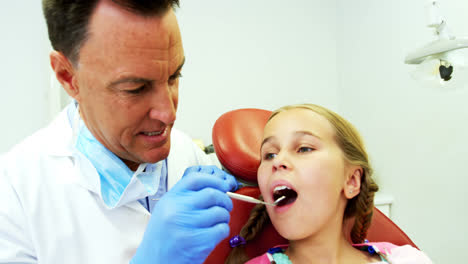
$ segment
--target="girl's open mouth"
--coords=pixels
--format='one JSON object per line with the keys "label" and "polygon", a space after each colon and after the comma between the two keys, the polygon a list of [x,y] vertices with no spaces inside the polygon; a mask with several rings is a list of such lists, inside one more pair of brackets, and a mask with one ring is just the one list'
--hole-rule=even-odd
{"label": "girl's open mouth", "polygon": [[276,187],[275,187],[273,191],[273,200],[275,201],[279,198],[283,196],[285,197],[285,198],[278,202],[276,206],[284,206],[293,203],[297,198],[297,192],[287,186],[281,185]]}

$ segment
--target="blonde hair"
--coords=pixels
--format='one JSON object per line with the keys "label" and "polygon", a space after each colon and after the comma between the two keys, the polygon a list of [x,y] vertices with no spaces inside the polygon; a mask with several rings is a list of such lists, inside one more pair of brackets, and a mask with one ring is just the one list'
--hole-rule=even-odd
{"label": "blonde hair", "polygon": [[[360,191],[358,195],[348,201],[345,210],[343,220],[354,217],[354,223],[351,231],[350,238],[353,243],[359,243],[363,242],[365,238],[372,219],[374,204],[374,193],[379,190],[377,185],[371,176],[373,172],[363,141],[358,131],[352,124],[336,113],[324,107],[313,104],[299,104],[295,105],[290,105],[279,108],[272,113],[268,121],[272,120],[275,116],[282,112],[294,109],[303,109],[310,110],[322,116],[327,119],[335,130],[335,141],[342,151],[345,161],[352,165],[356,165],[362,168],[361,183]],[[250,217],[239,233],[247,242],[253,240],[257,234],[259,234],[265,224],[270,222],[264,206],[257,206],[252,209]],[[248,258],[245,252],[244,245],[233,249],[225,262],[230,264],[239,263],[244,263]]]}

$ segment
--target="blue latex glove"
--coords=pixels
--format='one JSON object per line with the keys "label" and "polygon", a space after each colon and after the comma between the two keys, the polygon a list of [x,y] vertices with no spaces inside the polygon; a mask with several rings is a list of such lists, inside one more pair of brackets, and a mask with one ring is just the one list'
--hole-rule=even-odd
{"label": "blue latex glove", "polygon": [[229,235],[229,214],[233,206],[231,199],[225,193],[237,189],[237,184],[234,177],[214,166],[196,166],[188,168],[179,182],[159,200],[152,210],[152,214],[142,241],[130,264],[163,263],[192,264],[203,263],[216,245]]}

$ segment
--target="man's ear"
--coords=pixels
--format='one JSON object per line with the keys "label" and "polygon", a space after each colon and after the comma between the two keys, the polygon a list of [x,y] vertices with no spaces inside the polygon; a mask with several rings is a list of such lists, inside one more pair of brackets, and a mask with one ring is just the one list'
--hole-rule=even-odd
{"label": "man's ear", "polygon": [[360,192],[361,183],[363,171],[361,167],[357,166],[354,166],[350,167],[349,172],[346,179],[345,185],[343,190],[344,194],[347,199],[351,199],[358,195]]}
{"label": "man's ear", "polygon": [[56,78],[60,83],[67,93],[68,95],[72,97],[79,102],[79,91],[78,87],[76,83],[76,77],[75,70],[72,64],[67,57],[60,52],[54,50],[50,54],[50,60],[51,66],[55,74]]}

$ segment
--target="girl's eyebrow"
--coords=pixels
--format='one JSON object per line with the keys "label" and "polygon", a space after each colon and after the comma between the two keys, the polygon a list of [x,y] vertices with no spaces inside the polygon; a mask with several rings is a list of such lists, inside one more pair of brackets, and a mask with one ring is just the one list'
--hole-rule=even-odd
{"label": "girl's eyebrow", "polygon": [[321,139],[321,137],[314,133],[310,131],[297,131],[295,132],[296,136],[304,136],[304,135],[316,137],[316,138]]}
{"label": "girl's eyebrow", "polygon": [[[321,137],[314,133],[310,131],[296,131],[295,133],[294,131],[295,137],[306,136],[312,136],[317,138],[321,140]],[[275,139],[275,136],[269,136],[263,140],[261,144],[260,149],[264,146],[263,145]]]}
{"label": "girl's eyebrow", "polygon": [[265,138],[262,142],[260,148],[261,149],[265,143],[266,143],[273,140],[274,138],[274,136],[272,136]]}

